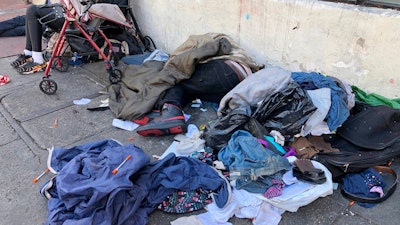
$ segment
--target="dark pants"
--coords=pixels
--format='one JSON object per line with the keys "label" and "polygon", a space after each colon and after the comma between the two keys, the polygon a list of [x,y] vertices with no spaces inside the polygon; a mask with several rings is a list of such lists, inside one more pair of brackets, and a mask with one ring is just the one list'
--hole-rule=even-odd
{"label": "dark pants", "polygon": [[7,37],[20,36],[24,36],[25,34],[25,16],[17,16],[15,17],[5,21],[0,22],[0,37]]}
{"label": "dark pants", "polygon": [[[57,32],[61,30],[64,21],[64,17],[55,19],[56,15],[51,13],[55,13],[55,8],[51,6],[36,5],[32,5],[27,8],[26,15],[26,44],[25,49],[37,52],[42,52],[42,42],[43,26],[38,19],[42,18],[44,23],[53,30]],[[42,17],[48,16],[45,18]]]}
{"label": "dark pants", "polygon": [[198,98],[204,101],[219,103],[223,96],[233,88],[241,81],[238,75],[230,66],[225,63],[225,60],[214,60],[204,64],[198,64],[195,69],[195,70],[190,79],[181,82],[173,87],[168,89],[160,101],[156,104],[156,108],[161,108],[163,103],[171,103],[183,107],[194,99]]}

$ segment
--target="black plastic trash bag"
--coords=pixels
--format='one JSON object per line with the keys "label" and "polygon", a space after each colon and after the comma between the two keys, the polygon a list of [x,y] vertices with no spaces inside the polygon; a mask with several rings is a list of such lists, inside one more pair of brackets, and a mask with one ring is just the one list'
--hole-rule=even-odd
{"label": "black plastic trash bag", "polygon": [[299,134],[302,126],[303,126],[310,116],[316,109],[306,91],[301,88],[296,82],[290,82],[286,88],[280,91],[266,97],[263,101],[257,108],[253,114],[253,117],[266,127],[268,131],[275,130],[279,131],[283,136],[284,134],[286,140],[290,140],[294,135]]}
{"label": "black plastic trash bag", "polygon": [[206,146],[211,147],[214,151],[216,153],[227,144],[232,135],[235,131],[244,129],[250,118],[250,109],[244,108],[237,108],[225,113],[216,119],[206,126],[203,137],[206,142]]}

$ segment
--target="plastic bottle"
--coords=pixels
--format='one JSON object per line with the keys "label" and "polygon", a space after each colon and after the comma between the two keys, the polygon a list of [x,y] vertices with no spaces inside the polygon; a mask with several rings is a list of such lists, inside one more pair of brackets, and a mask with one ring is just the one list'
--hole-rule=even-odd
{"label": "plastic bottle", "polygon": [[80,60],[81,56],[79,56],[77,52],[74,52],[73,55],[72,59],[71,57],[70,65],[73,65],[75,68],[81,65],[82,64],[82,60]]}

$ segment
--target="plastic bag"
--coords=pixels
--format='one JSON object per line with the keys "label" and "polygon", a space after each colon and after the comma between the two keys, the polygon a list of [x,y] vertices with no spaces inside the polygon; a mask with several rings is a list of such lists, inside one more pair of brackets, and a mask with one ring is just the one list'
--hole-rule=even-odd
{"label": "plastic bag", "polygon": [[218,151],[225,146],[231,137],[231,136],[235,131],[244,129],[245,126],[248,122],[250,118],[250,114],[249,109],[245,108],[237,108],[230,111],[222,116],[218,118],[207,126],[204,132],[204,138],[206,142],[206,146],[210,147],[217,151]]}
{"label": "plastic bag", "polygon": [[301,131],[301,127],[303,126],[310,116],[316,109],[306,91],[301,88],[296,82],[290,82],[287,87],[287,88],[266,97],[263,101],[257,108],[253,114],[253,117],[266,127],[268,131],[275,130],[279,131],[286,139],[290,139]]}

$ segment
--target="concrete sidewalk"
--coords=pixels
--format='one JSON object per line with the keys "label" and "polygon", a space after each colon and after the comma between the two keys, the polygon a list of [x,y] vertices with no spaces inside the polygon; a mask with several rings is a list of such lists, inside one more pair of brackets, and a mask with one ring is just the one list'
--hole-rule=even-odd
{"label": "concrete sidewalk", "polygon": [[[0,21],[5,21],[13,18],[19,16],[25,15],[26,9],[29,5],[25,4],[23,0],[2,0],[0,3]],[[16,54],[20,54],[25,46],[25,36],[18,36],[16,37],[0,37],[0,58],[11,56]]]}
{"label": "concrete sidewalk", "polygon": [[[59,86],[56,94],[51,96],[43,94],[39,89],[39,83],[44,73],[25,76],[18,74],[9,64],[15,57],[0,58],[1,74],[7,74],[12,82],[0,87],[0,123],[0,147],[1,191],[0,216],[2,220],[0,224],[16,224],[20,225],[43,224],[47,215],[46,200],[40,196],[39,191],[42,184],[50,178],[50,174],[45,175],[38,183],[33,183],[32,179],[39,175],[46,167],[47,149],[53,146],[58,147],[70,147],[96,140],[112,138],[117,140],[124,144],[133,143],[144,150],[149,155],[161,155],[172,141],[172,136],[156,137],[142,137],[133,132],[122,130],[112,126],[113,115],[109,110],[96,112],[87,111],[86,107],[99,105],[101,100],[108,96],[98,94],[108,83],[108,79],[103,62],[87,64],[77,68],[70,67],[67,72],[61,73],[54,70],[50,73]],[[301,224],[333,224],[337,225],[346,224],[354,225],[363,224],[388,225],[397,224],[400,219],[398,204],[400,193],[399,189],[386,201],[372,208],[366,209],[354,204],[350,209],[351,213],[347,212],[349,201],[342,197],[339,191],[335,190],[333,195],[318,199],[310,204],[301,208],[295,213],[284,212],[280,225]],[[210,108],[206,113],[194,108],[185,108],[185,112],[192,115],[190,122],[198,125],[203,124],[215,117],[215,111]],[[166,225],[177,218],[191,214],[175,215],[157,211],[151,214],[149,224],[156,225]],[[91,104],[82,106],[75,105],[71,102],[82,98],[91,98]],[[231,223],[240,225],[251,224],[251,220],[245,219],[232,218]],[[399,159],[397,158],[393,167],[400,174]],[[53,123],[58,117],[58,126],[54,127]],[[200,211],[193,214],[204,212]]]}
{"label": "concrete sidewalk", "polygon": [[[0,225],[34,225],[44,224],[47,216],[47,202],[39,193],[40,186],[52,176],[48,173],[37,183],[31,182],[46,168],[47,148],[56,147],[71,147],[81,144],[102,139],[115,139],[124,144],[132,143],[143,149],[149,156],[162,154],[172,141],[173,136],[155,137],[142,137],[133,132],[122,130],[112,126],[113,115],[110,110],[96,112],[88,111],[87,107],[100,105],[100,101],[108,97],[99,93],[110,83],[103,62],[87,64],[77,68],[70,67],[67,72],[61,73],[54,70],[50,73],[59,86],[56,95],[46,95],[39,90],[39,86],[43,73],[28,75],[20,75],[9,64],[15,57],[0,58],[0,75],[8,75],[11,80],[8,84],[0,86],[0,165],[1,174],[0,195],[1,200],[0,205]],[[339,191],[335,190],[333,195],[318,199],[310,204],[301,208],[295,213],[286,212],[282,216],[281,225],[307,224],[358,225],[364,224],[385,225],[394,225],[399,223],[400,217],[398,202],[400,195],[400,191],[396,190],[392,197],[372,208],[368,209],[355,205],[348,209],[349,201],[342,197]],[[150,216],[149,225],[168,225],[176,218],[206,212],[202,210],[189,214],[169,214],[158,211],[153,212]],[[198,125],[204,124],[216,117],[215,111],[209,107],[207,112],[203,112],[196,108],[187,107],[184,112],[193,116],[188,122]],[[11,13],[20,13],[24,11],[22,1],[2,0],[0,4],[1,8],[0,12]],[[248,219],[231,218],[230,223],[237,225],[249,225],[253,223]],[[90,97],[91,102],[85,106],[74,105],[72,101]],[[392,166],[400,174],[400,161],[398,157]],[[58,126],[54,127],[53,123],[58,118]]]}

